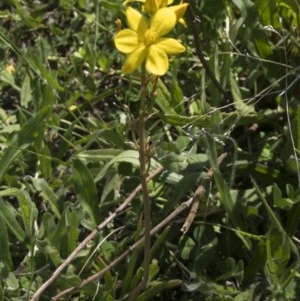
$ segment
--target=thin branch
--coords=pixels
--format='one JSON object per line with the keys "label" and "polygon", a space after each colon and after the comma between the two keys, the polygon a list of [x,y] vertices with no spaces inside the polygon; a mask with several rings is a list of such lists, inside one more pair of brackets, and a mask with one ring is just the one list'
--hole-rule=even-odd
{"label": "thin branch", "polygon": [[[63,291],[52,298],[52,301],[56,301],[65,295],[71,293],[76,290],[81,288],[86,285],[92,282],[99,280],[99,278],[103,276],[106,272],[110,270],[129,255],[132,251],[139,247],[143,244],[145,240],[145,236],[141,238],[131,246],[118,257],[102,270],[86,279],[79,285],[70,288]],[[195,191],[193,197],[189,198],[188,200],[184,202],[172,212],[158,224],[150,231],[150,236],[152,236],[158,232],[164,227],[168,225],[177,216],[186,209],[192,205],[194,199],[200,199],[203,195],[203,189],[204,189],[202,185],[199,185]],[[218,157],[217,162],[219,165],[224,160],[228,153],[223,153]],[[213,176],[213,169],[209,169],[205,177],[208,182]]]}
{"label": "thin branch", "polygon": [[[138,185],[135,189],[121,205],[112,213],[100,224],[96,228],[78,245],[64,262],[57,268],[49,279],[35,292],[30,301],[37,301],[41,295],[50,285],[62,272],[71,262],[74,258],[93,238],[109,223],[119,214],[124,210],[136,195],[142,190],[142,186]],[[163,171],[164,168],[161,166],[154,170],[147,178],[147,182],[153,178]]]}
{"label": "thin branch", "polygon": [[[200,185],[195,192],[193,198],[193,200],[190,211],[181,229],[184,235],[185,234],[186,234],[190,227],[197,213],[198,209],[200,205],[200,201],[204,198],[206,192],[205,189],[206,183],[210,181],[213,176],[213,171],[211,168],[206,174],[206,175]],[[217,159],[217,163],[219,166],[224,159],[225,159],[228,154],[229,153],[223,152]]]}
{"label": "thin branch", "polygon": [[142,189],[142,195],[144,210],[144,223],[145,227],[144,232],[144,251],[143,274],[143,278],[139,284],[132,293],[130,297],[129,296],[129,301],[134,301],[141,291],[143,291],[148,285],[150,269],[150,256],[151,238],[150,234],[151,228],[151,211],[150,202],[146,178],[147,176],[147,164],[150,159],[147,153],[148,148],[147,144],[147,138],[145,132],[145,123],[147,118],[146,105],[147,84],[145,63],[143,63],[141,69],[141,85],[140,106],[138,128],[139,150],[140,172],[140,178]]}
{"label": "thin branch", "polygon": [[[114,267],[125,258],[134,250],[139,247],[143,244],[145,240],[145,236],[141,238],[135,243],[131,246],[118,257],[102,270],[83,281],[80,285],[73,287],[70,288],[60,293],[52,298],[52,301],[56,301],[60,298],[67,294],[72,292],[92,282],[96,281],[101,277],[108,271],[112,269]],[[169,224],[173,219],[192,204],[193,198],[192,196],[188,201],[184,202],[178,207],[168,216],[161,222],[157,225],[150,231],[150,235],[152,236],[165,226]]]}

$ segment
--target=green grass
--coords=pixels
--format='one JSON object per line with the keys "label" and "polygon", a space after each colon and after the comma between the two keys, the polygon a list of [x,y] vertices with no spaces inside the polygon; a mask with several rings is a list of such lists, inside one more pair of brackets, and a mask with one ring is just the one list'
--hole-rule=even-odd
{"label": "green grass", "polygon": [[[300,298],[299,238],[300,164],[300,107],[299,103],[300,9],[297,0],[247,1],[196,1],[190,1],[191,10],[186,14],[187,28],[177,25],[176,34],[187,47],[187,52],[171,59],[169,72],[158,81],[157,97],[146,127],[153,149],[149,175],[161,166],[162,171],[147,183],[150,192],[152,228],[156,227],[151,240],[150,285],[135,300],[177,300],[182,301],[205,300],[261,301],[296,300]],[[126,24],[121,1],[74,0],[70,1],[28,1],[14,0],[1,2],[0,9],[0,300],[31,300],[35,292],[53,275],[53,281],[41,295],[39,300],[49,300],[62,293],[61,300],[127,300],[143,277],[143,206],[140,192],[134,190],[140,185],[138,152],[134,146],[134,129],[139,110],[139,78],[137,73],[124,77],[120,71],[124,57],[114,48],[113,36],[116,31],[115,21],[118,17]],[[190,213],[188,206],[201,184],[205,190],[199,201],[199,208],[186,233],[180,231]],[[59,275],[55,272],[74,250],[78,250]]]}

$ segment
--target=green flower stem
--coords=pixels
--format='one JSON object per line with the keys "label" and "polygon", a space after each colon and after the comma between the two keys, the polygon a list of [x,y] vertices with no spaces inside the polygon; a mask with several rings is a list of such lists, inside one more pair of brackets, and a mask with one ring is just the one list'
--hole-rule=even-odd
{"label": "green flower stem", "polygon": [[144,208],[144,223],[145,227],[144,234],[144,246],[143,279],[137,287],[132,293],[128,301],[135,300],[139,293],[147,287],[149,279],[150,259],[151,235],[150,236],[151,226],[151,210],[150,205],[149,194],[147,184],[147,165],[149,160],[148,151],[148,147],[147,138],[145,132],[145,123],[147,119],[146,105],[147,87],[147,82],[145,64],[142,64],[141,71],[141,82],[140,105],[139,115],[138,130],[139,150],[140,172],[140,178],[142,190],[142,196]]}

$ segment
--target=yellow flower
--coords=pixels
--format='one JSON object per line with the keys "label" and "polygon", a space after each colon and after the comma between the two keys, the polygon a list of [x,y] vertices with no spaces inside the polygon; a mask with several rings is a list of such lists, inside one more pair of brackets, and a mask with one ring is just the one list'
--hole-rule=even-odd
{"label": "yellow flower", "polygon": [[[172,1],[174,0],[127,0],[122,4],[127,4],[133,2],[140,2],[144,3],[144,10],[150,14],[154,14],[155,12],[161,8],[166,7],[174,2]],[[186,26],[186,24],[183,18],[183,14],[184,15],[188,5],[188,3],[182,3],[182,0],[181,3],[177,5],[169,6],[169,8],[173,10],[176,13],[177,21]]]}
{"label": "yellow flower", "polygon": [[147,70],[149,72],[156,75],[163,75],[167,72],[169,65],[168,54],[177,54],[185,51],[185,47],[178,41],[172,38],[164,37],[163,36],[169,33],[174,27],[176,23],[176,14],[171,8],[161,8],[151,17],[149,25],[147,21],[138,11],[130,7],[128,7],[126,11],[126,15],[129,28],[120,31],[115,35],[114,40],[117,49],[121,52],[128,54],[123,66],[122,71],[124,74],[128,74],[135,70],[144,62]]}
{"label": "yellow flower", "polygon": [[13,65],[9,65],[6,67],[6,71],[10,74],[13,74],[15,71],[15,67]]}

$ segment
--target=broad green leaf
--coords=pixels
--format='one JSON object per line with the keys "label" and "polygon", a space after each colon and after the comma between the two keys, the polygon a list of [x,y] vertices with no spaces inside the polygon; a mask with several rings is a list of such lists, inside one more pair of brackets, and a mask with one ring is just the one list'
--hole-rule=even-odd
{"label": "broad green leaf", "polygon": [[188,237],[185,237],[180,244],[181,246],[181,252],[180,254],[182,259],[187,260],[191,260],[191,254],[193,249],[195,248],[196,244],[194,240]]}
{"label": "broad green leaf", "polygon": [[[211,118],[209,114],[203,115],[184,116],[180,115],[170,114],[165,115],[160,115],[160,118],[169,124],[176,126],[185,126],[185,127],[194,125],[200,128],[209,128],[210,126]],[[252,124],[255,122],[260,123],[258,122],[266,121],[267,117],[266,115],[251,115],[249,114],[245,115],[235,112],[230,113],[222,113],[223,122],[222,120],[223,125],[230,128],[233,124],[237,126],[242,125],[247,125]],[[246,108],[243,105],[241,106]]]}
{"label": "broad green leaf", "polygon": [[230,78],[231,90],[233,97],[234,101],[234,105],[235,107],[243,116],[253,114],[255,113],[254,107],[250,105],[247,105],[242,98],[242,96],[238,85],[232,73],[230,73]]}
{"label": "broad green leaf", "polygon": [[273,199],[274,205],[278,203],[282,197],[282,193],[280,189],[276,183],[274,183],[273,186]]}
{"label": "broad green leaf", "polygon": [[30,102],[32,98],[31,91],[30,78],[28,74],[26,74],[22,85],[21,92],[21,106],[24,106],[22,107],[27,108],[29,103]]}
{"label": "broad green leaf", "polygon": [[271,47],[271,45],[268,41],[267,37],[264,31],[261,31],[263,30],[258,28],[255,30],[253,30],[254,40],[256,48],[261,58],[266,58],[271,55],[272,55],[273,51]]}
{"label": "broad green leaf", "polygon": [[113,149],[101,149],[97,150],[85,150],[80,152],[75,156],[83,162],[90,162],[95,161],[93,162],[105,161],[113,159],[113,158],[123,152],[121,151],[123,150]]}
{"label": "broad green leaf", "polygon": [[58,250],[48,238],[44,238],[46,239],[36,241],[36,246],[39,251],[40,252],[45,255],[47,256],[49,262],[49,256],[54,266],[59,266],[62,262],[60,254]]}
{"label": "broad green leaf", "polygon": [[34,231],[34,223],[37,217],[37,210],[36,205],[32,202],[28,193],[24,190],[14,188],[11,188],[0,191],[0,197],[11,196],[15,197],[18,199],[20,207],[20,211],[24,226],[27,236],[33,238],[35,234]]}
{"label": "broad green leaf", "polygon": [[101,196],[101,203],[107,201],[114,201],[118,199],[120,195],[120,190],[122,182],[120,175],[116,172],[111,171],[113,172],[107,174],[105,183]]}
{"label": "broad green leaf", "polygon": [[12,74],[5,70],[1,70],[0,73],[0,82],[3,82],[10,85],[15,89],[18,91],[20,91],[20,89],[15,83],[14,78]]}
{"label": "broad green leaf", "polygon": [[153,285],[134,300],[137,301],[147,301],[154,300],[157,295],[161,292],[168,290],[172,291],[172,289],[178,288],[182,286],[182,280],[178,279],[171,279],[173,280],[163,281],[159,281],[152,284]]}
{"label": "broad green leaf", "polygon": [[159,78],[158,81],[158,85],[156,101],[157,104],[160,108],[164,114],[176,114],[176,110],[173,107],[171,103],[172,103],[171,95],[170,92],[165,85]]}
{"label": "broad green leaf", "polygon": [[[70,207],[68,206],[62,213],[62,215],[56,225],[55,231],[52,232],[48,237],[51,242],[59,251],[62,258],[66,258],[71,252],[72,251],[71,246],[73,246],[74,248],[74,241],[70,240],[69,239],[69,234],[70,228],[76,228],[72,231],[77,230],[78,224],[75,218],[75,221],[74,218],[70,218]],[[75,245],[76,245],[77,239],[78,237],[71,237],[76,239]],[[73,242],[72,243],[70,247],[69,242]],[[73,236],[74,232],[72,232],[72,236]]]}
{"label": "broad green leaf", "polygon": [[42,97],[41,108],[46,107],[48,106],[53,107],[53,106],[56,102],[56,95],[55,91],[51,85],[47,85],[43,87],[43,93]]}
{"label": "broad green leaf", "polygon": [[81,205],[86,211],[92,220],[95,226],[100,222],[100,218],[99,205],[100,197],[98,196],[97,189],[95,184],[94,179],[86,166],[78,159],[73,159],[73,165],[74,171],[73,180],[75,191]]}
{"label": "broad green leaf", "polygon": [[63,91],[63,87],[59,84],[54,74],[51,70],[47,70],[46,66],[43,63],[40,58],[38,54],[31,54],[27,56],[27,59],[34,68],[39,71],[43,78],[45,78],[48,84],[53,88],[58,90],[59,91]]}
{"label": "broad green leaf", "polygon": [[154,279],[155,279],[155,277],[158,273],[159,272],[159,268],[158,261],[155,259],[153,259],[150,265],[149,278],[151,279],[149,279],[150,281]]}
{"label": "broad green leaf", "polygon": [[[139,165],[139,156],[138,151],[132,150],[126,150],[116,156],[111,160],[101,169],[100,173],[96,176],[94,180],[95,182],[96,183],[102,179],[106,174],[109,168],[114,164],[122,162],[127,162],[133,164],[133,165],[138,167]],[[155,169],[156,168],[160,166],[160,164],[153,159],[151,159],[151,168]]]}
{"label": "broad green leaf", "polygon": [[41,172],[41,176],[44,178],[48,179],[51,178],[52,172],[52,161],[51,154],[49,148],[45,145],[44,144],[42,140],[41,142],[42,146],[38,148],[39,158],[39,167]]}
{"label": "broad green leaf", "polygon": [[6,224],[5,225],[4,219],[0,213],[0,230],[1,228],[0,235],[0,248],[1,250],[0,255],[0,259],[4,264],[8,270],[11,270],[13,268],[13,264],[10,251],[9,244],[9,238],[8,236]]}
{"label": "broad green leaf", "polygon": [[45,179],[41,178],[37,178],[31,177],[31,180],[36,190],[40,192],[41,196],[49,203],[51,209],[57,218],[60,218],[61,214],[59,211],[57,201],[58,203],[58,198],[57,196],[51,187]]}
{"label": "broad green leaf", "polygon": [[259,196],[267,210],[267,212],[273,224],[282,234],[286,232],[285,231],[274,211],[269,204],[262,193],[260,189],[252,177],[252,181],[254,185]]}
{"label": "broad green leaf", "polygon": [[[213,291],[215,295],[224,296],[232,296],[236,295],[240,292],[237,288],[226,285],[218,284],[207,279],[198,279],[195,281],[184,285],[184,289],[189,292],[193,292],[198,291],[202,293],[200,294],[210,295]],[[231,300],[233,299],[228,299]]]}
{"label": "broad green leaf", "polygon": [[23,241],[24,241],[26,237],[26,233],[25,232],[20,225],[17,220],[16,216],[17,214],[13,208],[9,205],[5,203],[1,197],[0,198],[0,213],[7,226],[16,237],[18,240]]}
{"label": "broad green leaf", "polygon": [[300,202],[297,202],[288,213],[286,228],[287,234],[291,237],[293,236],[299,224],[300,220]]}
{"label": "broad green leaf", "polygon": [[255,274],[265,266],[265,261],[267,260],[266,249],[266,241],[264,240],[260,242],[259,242],[257,246],[254,249],[249,260],[249,264],[246,266],[245,271],[245,281],[247,281],[252,278]]}
{"label": "broad green leaf", "polygon": [[173,72],[171,87],[170,91],[171,97],[171,101],[170,106],[173,107],[178,114],[182,114],[185,110],[184,105],[184,98],[183,93],[178,83],[177,77],[178,73],[177,74],[178,69],[178,65],[177,61],[174,61],[173,68]]}
{"label": "broad green leaf", "polygon": [[[220,196],[222,202],[228,214],[229,219],[231,220],[233,224],[238,230],[242,230],[245,228],[239,210],[238,203],[234,203],[231,195],[230,190],[221,173],[217,161],[217,155],[215,143],[214,139],[208,132],[204,132],[205,136],[205,140],[207,149],[206,152],[212,169],[214,173],[214,177]],[[250,250],[252,245],[251,240],[247,237],[241,233],[237,232],[237,234],[241,239],[244,243],[248,250]]]}
{"label": "broad green leaf", "polygon": [[17,278],[14,274],[13,272],[9,272],[9,274],[7,278],[6,279],[6,283],[8,287],[9,290],[16,290],[20,289],[20,287],[19,282]]}
{"label": "broad green leaf", "polygon": [[223,125],[223,119],[221,111],[217,109],[212,112],[210,116],[210,128],[212,128],[213,129],[215,134],[220,134],[221,136],[224,132]]}
{"label": "broad green leaf", "polygon": [[232,0],[233,3],[237,6],[241,13],[244,18],[246,18],[246,17],[250,11],[254,4],[253,5],[252,1],[248,0]]}
{"label": "broad green leaf", "polygon": [[218,264],[218,268],[221,274],[222,275],[218,277],[217,276],[216,281],[223,281],[230,278],[233,278],[235,274],[236,267],[236,263],[233,257],[228,257],[224,260],[219,262]]}
{"label": "broad green leaf", "polygon": [[25,149],[32,143],[33,143],[39,134],[44,134],[43,132],[41,133],[40,132],[41,127],[47,119],[51,111],[51,107],[46,107],[41,109],[37,114],[27,121],[25,125],[21,129],[18,133],[16,133],[10,143],[8,148],[5,150],[3,155],[0,160],[0,181],[12,162],[21,154],[21,152]]}

